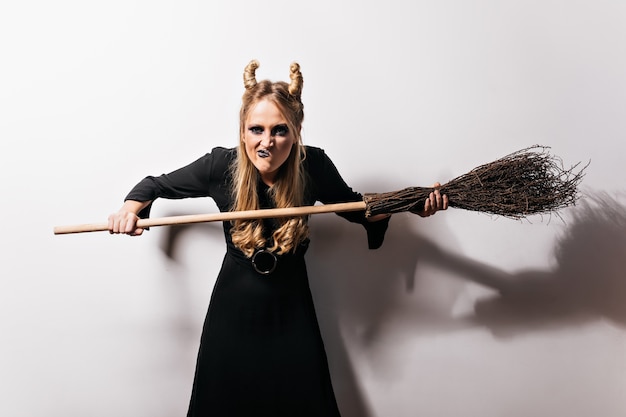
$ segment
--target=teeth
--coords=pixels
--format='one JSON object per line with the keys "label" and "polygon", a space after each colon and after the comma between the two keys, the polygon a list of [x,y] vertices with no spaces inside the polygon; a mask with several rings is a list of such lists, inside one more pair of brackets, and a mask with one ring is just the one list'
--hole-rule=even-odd
{"label": "teeth", "polygon": [[264,150],[259,150],[257,151],[257,155],[262,158],[266,158],[270,156],[270,153],[268,151],[263,149]]}

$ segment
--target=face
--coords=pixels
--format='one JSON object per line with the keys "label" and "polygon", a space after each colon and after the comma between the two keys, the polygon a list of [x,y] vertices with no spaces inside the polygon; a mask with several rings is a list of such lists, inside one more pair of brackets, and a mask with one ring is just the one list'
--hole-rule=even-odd
{"label": "face", "polygon": [[296,136],[290,131],[287,121],[275,104],[268,100],[262,99],[250,109],[244,128],[243,139],[247,156],[259,172],[263,181],[270,186],[274,184],[279,169],[288,158],[292,148],[296,142]]}

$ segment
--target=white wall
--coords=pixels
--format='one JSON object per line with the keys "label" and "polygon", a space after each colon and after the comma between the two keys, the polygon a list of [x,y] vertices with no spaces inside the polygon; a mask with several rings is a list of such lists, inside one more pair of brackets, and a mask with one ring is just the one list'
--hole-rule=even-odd
{"label": "white wall", "polygon": [[[300,61],[305,79],[305,142],[325,148],[349,183],[364,193],[446,181],[480,164],[537,143],[548,146],[568,164],[591,160],[583,185],[588,196],[604,195],[553,217],[519,222],[453,209],[426,220],[408,215],[395,216],[383,250],[367,253],[361,231],[331,214],[312,218],[314,242],[307,260],[343,416],[513,417],[518,416],[616,417],[626,415],[626,309],[623,181],[626,125],[626,3],[618,1],[361,1],[170,2],[133,0],[101,2],[33,1],[5,2],[0,8],[0,160],[3,221],[0,260],[0,416],[181,416],[186,411],[200,327],[224,247],[217,225],[193,227],[178,238],[172,260],[164,255],[169,230],[156,228],[140,239],[97,233],[54,237],[52,226],[105,221],[132,185],[145,175],[169,171],[193,160],[215,145],[235,145],[243,68],[252,57],[260,60],[259,78],[286,79],[290,61]],[[155,206],[154,216],[215,211],[211,201],[160,202]],[[506,298],[476,280],[514,281]]]}

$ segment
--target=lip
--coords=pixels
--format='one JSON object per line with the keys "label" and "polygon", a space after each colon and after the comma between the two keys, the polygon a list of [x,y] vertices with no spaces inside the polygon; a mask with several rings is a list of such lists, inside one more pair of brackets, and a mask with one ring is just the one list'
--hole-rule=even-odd
{"label": "lip", "polygon": [[266,158],[270,156],[270,152],[267,150],[265,149],[261,149],[257,151],[257,156],[261,158]]}

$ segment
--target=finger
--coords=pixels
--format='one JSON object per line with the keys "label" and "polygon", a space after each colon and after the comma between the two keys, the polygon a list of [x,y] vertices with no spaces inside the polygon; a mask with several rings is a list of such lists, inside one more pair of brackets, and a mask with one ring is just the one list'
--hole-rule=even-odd
{"label": "finger", "polygon": [[438,201],[436,193],[437,192],[433,192],[430,196],[430,200],[431,204],[430,203],[431,208],[429,214],[429,216],[434,215],[438,209],[438,205],[437,207]]}
{"label": "finger", "polygon": [[125,233],[132,233],[135,231],[136,227],[136,219],[132,217],[127,217],[124,222],[124,226],[123,231]]}
{"label": "finger", "polygon": [[429,210],[427,214],[429,216],[435,214],[435,213],[437,210],[437,200],[435,192],[431,192],[431,194],[429,196]]}
{"label": "finger", "polygon": [[423,217],[426,217],[430,215],[430,212],[432,208],[431,197],[429,196],[430,197],[426,199],[424,204],[424,208],[422,212]]}
{"label": "finger", "polygon": [[438,210],[442,209],[443,205],[443,202],[441,194],[439,190],[437,188],[434,193],[434,200],[435,198],[434,205],[435,209]]}
{"label": "finger", "polygon": [[119,224],[119,220],[116,215],[112,219],[112,224],[110,227],[110,229],[111,233],[115,233],[115,234],[119,233],[119,228],[120,228]]}
{"label": "finger", "polygon": [[448,206],[449,206],[449,201],[448,196],[444,194],[443,197],[443,210],[447,210]]}
{"label": "finger", "polygon": [[440,198],[439,194],[439,190],[436,190],[431,193],[430,194],[430,214],[435,214],[439,207],[439,202]]}

